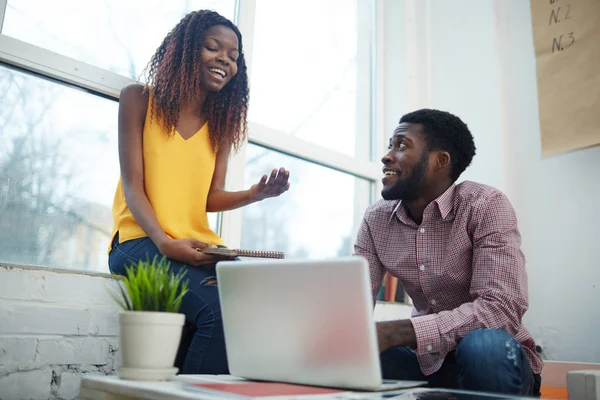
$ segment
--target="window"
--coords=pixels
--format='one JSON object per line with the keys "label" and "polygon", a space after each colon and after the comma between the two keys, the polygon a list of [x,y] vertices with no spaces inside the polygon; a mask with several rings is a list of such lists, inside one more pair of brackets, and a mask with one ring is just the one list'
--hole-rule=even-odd
{"label": "window", "polygon": [[276,0],[257,0],[252,71],[251,81],[252,85],[250,116],[251,121],[265,125],[280,132],[298,137],[356,158],[368,159],[370,155],[369,129],[371,100],[370,95],[370,1],[314,0],[293,2]]}
{"label": "window", "polygon": [[[108,272],[107,254],[112,228],[112,203],[120,172],[117,147],[117,102],[109,100],[0,66],[0,133],[0,203],[0,261],[21,264],[83,269]],[[211,227],[216,228],[217,214],[209,214]]]}
{"label": "window", "polygon": [[246,164],[245,186],[249,187],[259,181],[262,175],[282,166],[290,170],[290,177],[293,182],[291,189],[278,198],[268,199],[243,208],[242,233],[241,243],[243,247],[252,249],[284,251],[287,258],[319,258],[351,255],[356,233],[365,209],[359,209],[356,198],[370,193],[370,183],[362,179],[254,145],[248,145]]}
{"label": "window", "polygon": [[0,262],[107,271],[107,252],[112,226],[111,206],[119,174],[117,147],[117,118],[119,89],[138,78],[166,34],[190,10],[210,8],[235,21],[243,33],[251,74],[250,141],[231,162],[226,182],[230,190],[246,189],[274,167],[284,166],[291,171],[292,190],[277,199],[271,199],[223,214],[209,214],[210,225],[226,239],[226,245],[286,251],[288,257],[320,258],[351,254],[357,228],[366,207],[373,200],[381,169],[371,159],[372,144],[384,148],[372,135],[375,117],[373,111],[374,0],[310,0],[299,2],[281,2],[277,0],[146,0],[81,2],[74,0],[39,1],[31,0],[5,0],[0,47]]}
{"label": "window", "polygon": [[106,253],[112,227],[111,204],[119,174],[116,128],[118,103],[0,66],[0,133],[0,202],[0,261],[23,264],[107,271]]}
{"label": "window", "polygon": [[13,37],[133,79],[137,79],[166,35],[188,11],[207,8],[215,10],[229,19],[233,19],[235,0],[171,0],[167,1],[155,0],[111,0],[89,1],[67,0],[41,1],[37,0],[8,0],[2,33]]}

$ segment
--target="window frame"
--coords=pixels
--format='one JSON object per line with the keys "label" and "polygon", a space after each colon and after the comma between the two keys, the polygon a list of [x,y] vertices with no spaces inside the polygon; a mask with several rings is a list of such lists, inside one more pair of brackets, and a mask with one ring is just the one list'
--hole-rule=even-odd
{"label": "window frame", "polygon": [[[370,160],[365,161],[287,134],[249,120],[249,138],[237,153],[232,154],[228,162],[226,185],[227,190],[244,190],[246,149],[248,142],[367,180],[372,183],[367,193],[356,193],[357,201],[355,220],[360,221],[363,211],[377,199],[381,189],[381,167],[378,158],[385,147],[386,134],[381,128],[385,125],[383,107],[384,97],[384,68],[383,64],[385,52],[383,39],[384,31],[381,26],[385,13],[384,6],[375,0],[367,2],[358,2],[359,10],[358,14],[368,19],[368,37],[359,41],[358,67],[369,71],[368,78],[358,82],[357,91],[366,95],[361,105],[367,104],[369,111],[368,119],[359,123],[366,131],[359,144],[370,146]],[[47,78],[68,85],[77,87],[118,102],[121,87],[136,81],[129,78],[3,34],[4,18],[8,0],[0,0],[0,63],[35,73],[42,79]],[[256,0],[236,0],[233,21],[244,35],[245,54],[251,83]],[[229,246],[236,247],[240,244],[242,232],[242,212],[237,209],[219,215],[219,233]]]}

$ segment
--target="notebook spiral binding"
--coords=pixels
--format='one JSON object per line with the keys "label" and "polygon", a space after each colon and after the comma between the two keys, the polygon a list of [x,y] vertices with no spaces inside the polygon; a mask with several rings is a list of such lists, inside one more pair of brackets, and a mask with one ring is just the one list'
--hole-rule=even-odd
{"label": "notebook spiral binding", "polygon": [[239,249],[241,250],[237,250],[237,252],[238,256],[243,257],[248,257],[271,258],[282,259],[284,258],[284,254],[283,252],[275,251],[269,251],[251,250],[247,250]]}
{"label": "notebook spiral binding", "polygon": [[279,251],[267,251],[257,250],[237,249],[221,248],[209,247],[211,248],[200,249],[196,249],[206,254],[209,254],[228,257],[249,257],[264,258],[281,259],[285,258],[284,253]]}

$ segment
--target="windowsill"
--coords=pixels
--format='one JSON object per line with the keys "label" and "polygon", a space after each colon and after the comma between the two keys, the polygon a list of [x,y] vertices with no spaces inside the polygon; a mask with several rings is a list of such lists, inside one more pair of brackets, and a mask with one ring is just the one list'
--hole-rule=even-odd
{"label": "windowsill", "polygon": [[42,271],[53,272],[51,273],[70,274],[81,275],[111,279],[122,279],[120,276],[107,273],[98,272],[72,269],[65,269],[46,267],[15,264],[0,262],[0,269],[18,269],[23,270]]}

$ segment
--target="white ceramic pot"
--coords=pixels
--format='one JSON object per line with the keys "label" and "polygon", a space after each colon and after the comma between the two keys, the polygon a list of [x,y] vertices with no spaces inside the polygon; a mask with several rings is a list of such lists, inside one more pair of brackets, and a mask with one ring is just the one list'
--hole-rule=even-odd
{"label": "white ceramic pot", "polygon": [[120,376],[125,379],[148,380],[150,375],[154,376],[152,380],[168,379],[178,371],[173,367],[178,347],[181,339],[182,329],[185,319],[185,315],[178,313],[154,312],[123,312],[119,314],[120,334],[120,348],[123,368],[119,372]]}

